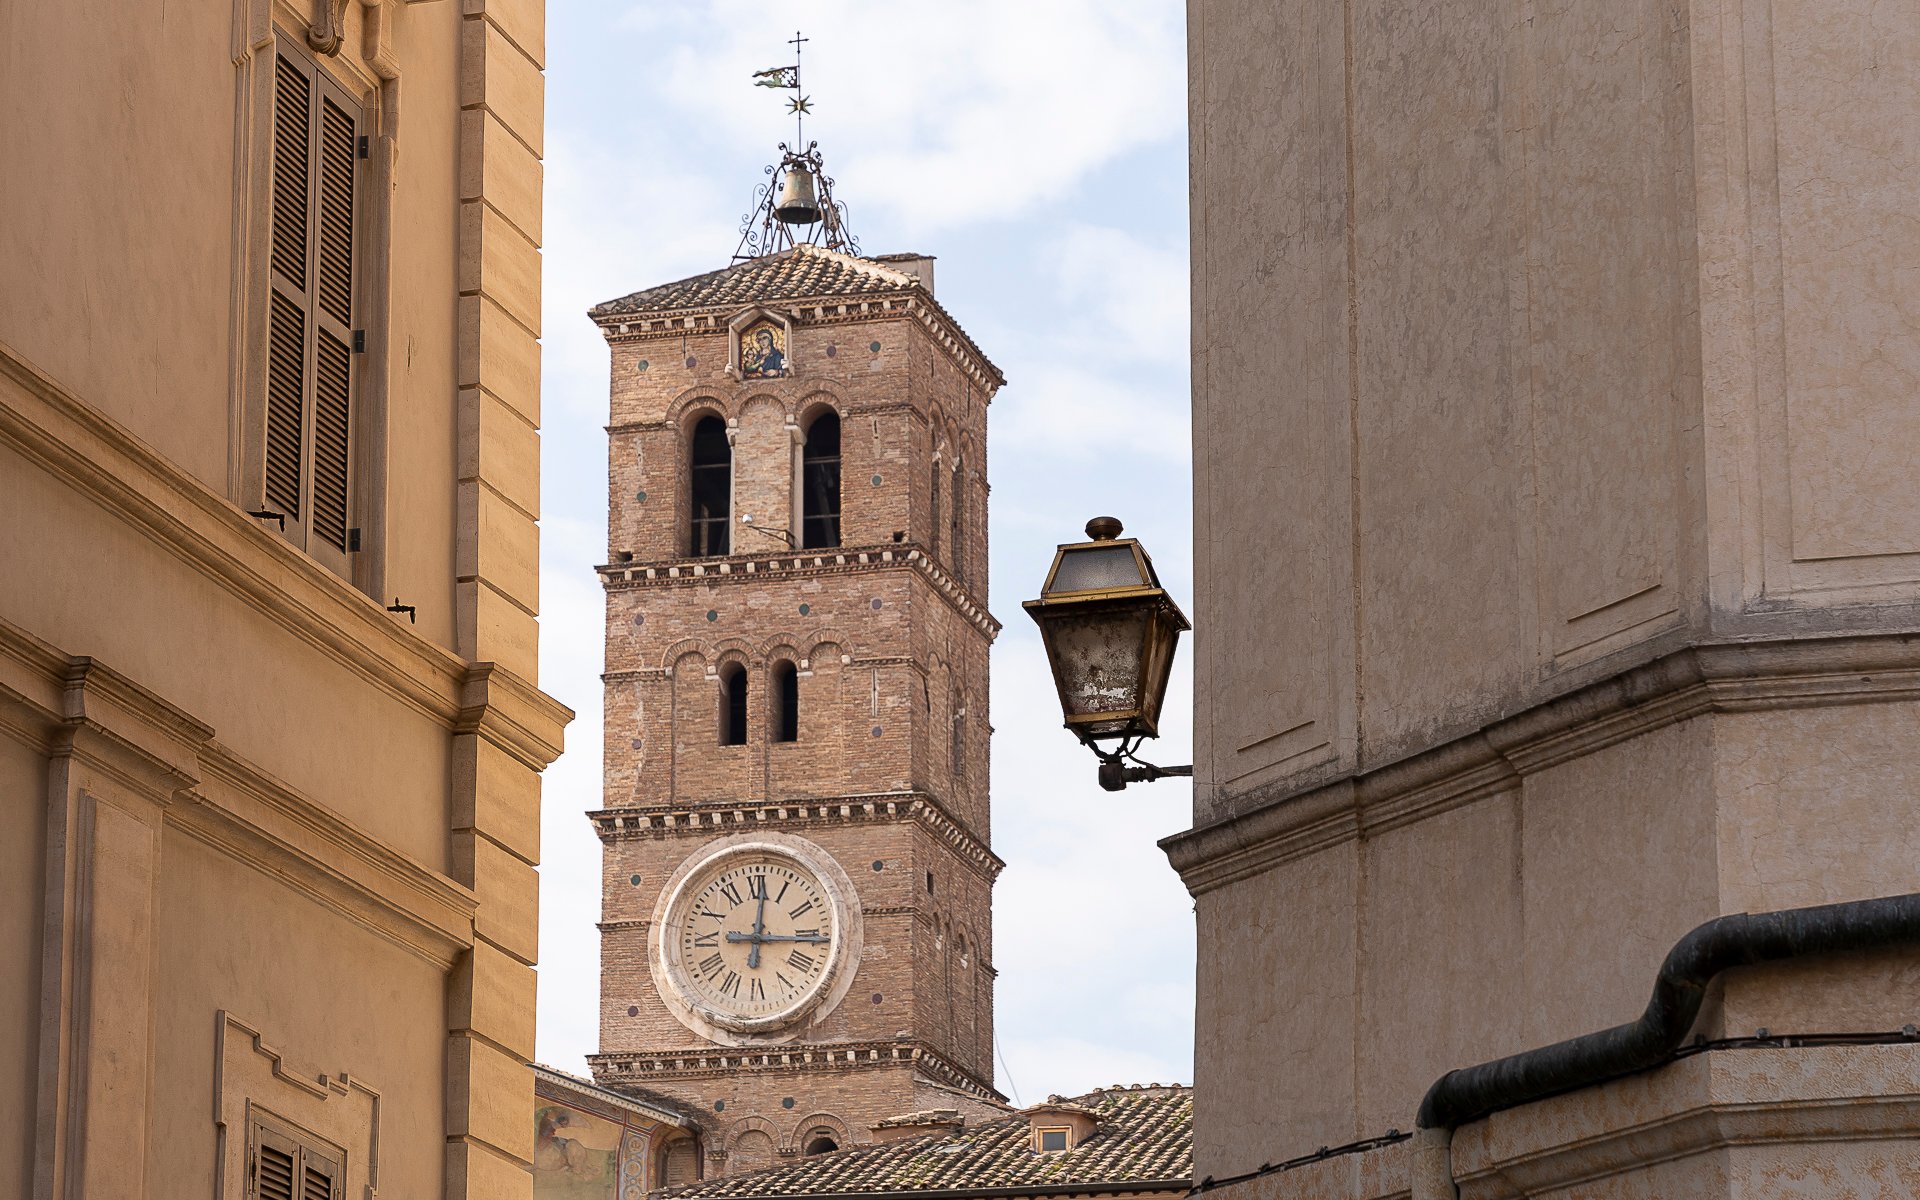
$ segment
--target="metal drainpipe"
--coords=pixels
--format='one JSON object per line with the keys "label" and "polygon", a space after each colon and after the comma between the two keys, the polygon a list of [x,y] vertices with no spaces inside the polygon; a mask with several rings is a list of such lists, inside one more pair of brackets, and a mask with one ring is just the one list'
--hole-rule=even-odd
{"label": "metal drainpipe", "polygon": [[1668,1060],[1690,1031],[1711,981],[1727,969],[1824,954],[1920,946],[1920,892],[1898,896],[1754,914],[1728,915],[1702,924],[1676,942],[1660,969],[1649,1004],[1639,1020],[1445,1074],[1428,1089],[1416,1119],[1411,1200],[1457,1200],[1450,1150],[1453,1129],[1498,1111],[1654,1068]]}

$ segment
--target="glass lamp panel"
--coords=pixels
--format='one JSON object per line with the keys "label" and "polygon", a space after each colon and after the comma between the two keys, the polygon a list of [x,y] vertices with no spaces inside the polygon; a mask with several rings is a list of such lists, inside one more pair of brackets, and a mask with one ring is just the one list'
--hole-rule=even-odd
{"label": "glass lamp panel", "polygon": [[1141,690],[1142,655],[1152,613],[1144,605],[1138,610],[1119,609],[1055,616],[1049,620],[1049,647],[1055,660],[1064,709],[1069,718],[1128,712],[1138,707]]}
{"label": "glass lamp panel", "polygon": [[1130,544],[1064,550],[1049,590],[1048,594],[1141,586],[1144,581]]}
{"label": "glass lamp panel", "polygon": [[1164,697],[1179,631],[1170,615],[1164,612],[1155,612],[1152,630],[1145,649],[1142,675],[1144,708],[1143,717],[1148,726],[1156,728]]}

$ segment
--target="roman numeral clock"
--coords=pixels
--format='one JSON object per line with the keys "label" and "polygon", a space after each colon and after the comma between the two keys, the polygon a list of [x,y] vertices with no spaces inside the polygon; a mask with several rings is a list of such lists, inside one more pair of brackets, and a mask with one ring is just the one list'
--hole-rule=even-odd
{"label": "roman numeral clock", "polygon": [[662,891],[651,922],[650,955],[657,992],[685,1025],[718,1042],[729,1035],[766,1033],[794,1026],[819,1007],[836,1005],[851,984],[861,948],[861,917],[850,879],[829,854],[804,838],[769,832],[719,840],[681,863]]}

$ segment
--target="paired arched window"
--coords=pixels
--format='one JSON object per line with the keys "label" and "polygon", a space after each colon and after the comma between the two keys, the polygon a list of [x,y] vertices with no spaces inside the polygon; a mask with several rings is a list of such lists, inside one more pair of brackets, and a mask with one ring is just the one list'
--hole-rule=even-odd
{"label": "paired arched window", "polygon": [[748,697],[747,674],[744,665],[736,661],[723,664],[719,671],[719,744],[725,746],[746,745]]}
{"label": "paired arched window", "polygon": [[728,555],[731,517],[732,448],[728,441],[725,422],[718,415],[706,415],[695,425],[691,441],[689,465],[690,533],[690,554],[694,557]]}
{"label": "paired arched window", "polygon": [[790,743],[798,740],[799,708],[798,676],[796,665],[787,659],[774,662],[771,673],[771,685],[769,691],[771,706],[770,718],[771,740],[777,743]]}
{"label": "paired arched window", "polygon": [[840,515],[841,509],[841,424],[838,414],[828,409],[812,420],[805,437],[801,465],[802,549],[838,547],[841,543]]}

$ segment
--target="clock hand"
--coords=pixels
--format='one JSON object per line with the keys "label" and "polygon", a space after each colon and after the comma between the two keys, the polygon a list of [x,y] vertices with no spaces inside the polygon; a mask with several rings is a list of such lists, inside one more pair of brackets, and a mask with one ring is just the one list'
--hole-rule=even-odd
{"label": "clock hand", "polygon": [[752,940],[757,943],[790,942],[827,944],[831,941],[830,937],[822,935],[781,935],[765,934],[751,935],[729,932],[727,936],[729,941],[745,941]]}
{"label": "clock hand", "polygon": [[760,946],[764,929],[764,912],[766,898],[763,890],[757,901],[756,916],[753,929],[754,938],[748,958],[747,965],[749,969],[758,970],[760,954]]}

